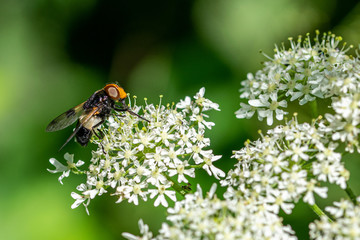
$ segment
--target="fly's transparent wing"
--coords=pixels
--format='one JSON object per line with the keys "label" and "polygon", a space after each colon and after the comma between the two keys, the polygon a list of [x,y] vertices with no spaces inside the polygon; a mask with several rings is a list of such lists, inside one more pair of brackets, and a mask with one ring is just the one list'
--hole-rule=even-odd
{"label": "fly's transparent wing", "polygon": [[81,104],[73,108],[72,108],[59,116],[49,123],[50,124],[46,127],[46,131],[49,132],[57,131],[65,128],[74,123],[80,116],[84,111],[83,105],[85,104],[83,103],[81,103]]}

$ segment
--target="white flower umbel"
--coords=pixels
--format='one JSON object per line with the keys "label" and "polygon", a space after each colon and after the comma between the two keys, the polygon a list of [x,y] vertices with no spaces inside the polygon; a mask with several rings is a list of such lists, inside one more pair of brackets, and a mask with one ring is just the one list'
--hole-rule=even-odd
{"label": "white flower umbel", "polygon": [[[310,231],[310,239],[340,239],[347,240],[360,239],[360,204],[355,204],[348,200],[342,200],[339,202],[335,202],[333,206],[326,207],[325,210],[333,216],[334,220],[332,223],[326,216],[322,216],[320,220],[316,220],[309,225]],[[360,198],[356,199],[359,203]]]}
{"label": "white flower umbel", "polygon": [[123,233],[124,237],[130,240],[141,239],[152,239],[156,240],[171,239],[207,239],[222,240],[245,239],[296,239],[290,226],[284,226],[280,217],[272,212],[264,205],[259,205],[251,199],[236,198],[221,200],[215,195],[216,185],[213,185],[210,191],[203,197],[202,189],[198,186],[197,191],[193,194],[187,194],[185,199],[175,203],[174,208],[169,208],[168,211],[167,223],[163,223],[158,235],[153,237],[153,235],[149,230],[148,226],[144,224],[142,220],[139,221],[141,236],[136,236],[129,233]]}
{"label": "white flower umbel", "polygon": [[257,112],[259,120],[266,119],[268,125],[272,125],[274,116],[280,121],[287,112],[285,110],[288,102],[295,101],[302,105],[315,100],[317,98],[332,98],[332,107],[336,113],[330,126],[334,130],[344,130],[340,135],[335,137],[350,145],[349,150],[352,150],[351,146],[358,146],[357,138],[359,130],[348,126],[358,126],[360,119],[359,103],[360,79],[360,58],[345,54],[353,45],[347,46],[346,43],[341,44],[342,38],[330,33],[324,33],[322,38],[317,30],[313,40],[308,33],[304,39],[300,36],[296,41],[289,37],[291,47],[287,50],[283,44],[281,47],[276,46],[274,55],[271,57],[264,54],[269,60],[264,63],[264,67],[255,74],[248,74],[246,80],[242,81],[242,85],[240,98],[243,100],[240,104],[241,108],[236,113],[237,118],[251,118],[255,112]]}
{"label": "white flower umbel", "polygon": [[161,102],[157,105],[146,103],[144,107],[137,106],[135,100],[130,106],[133,112],[137,113],[142,110],[140,114],[150,122],[147,122],[127,112],[120,114],[113,114],[100,129],[105,135],[103,139],[99,139],[94,135],[91,141],[99,146],[97,150],[93,152],[88,168],[80,171],[77,164],[66,167],[53,158],[49,160],[57,169],[48,171],[55,173],[60,172],[64,173],[59,180],[73,172],[86,175],[86,181],[77,187],[78,193],[71,193],[75,201],[73,208],[83,204],[87,207],[92,199],[103,194],[109,194],[118,196],[117,203],[126,200],[137,205],[140,199],[145,200],[155,198],[155,206],[161,205],[168,206],[168,200],[176,201],[175,191],[183,195],[189,191],[190,187],[188,178],[195,178],[195,169],[204,169],[209,174],[217,178],[225,176],[224,172],[212,164],[222,157],[214,154],[210,148],[210,139],[205,137],[205,131],[215,125],[207,120],[208,116],[203,113],[212,110],[219,110],[219,105],[204,97],[205,91],[203,87],[192,99],[188,97],[176,104],[163,105]]}
{"label": "white flower umbel", "polygon": [[349,174],[341,160],[341,154],[335,151],[337,145],[329,140],[332,134],[321,130],[322,120],[313,121],[312,124],[304,123],[299,125],[296,116],[290,121],[286,121],[286,126],[280,126],[268,131],[267,135],[261,134],[261,138],[253,142],[247,142],[245,147],[239,151],[235,151],[233,157],[238,160],[234,169],[230,170],[225,179],[221,181],[223,186],[230,186],[226,194],[231,197],[239,194],[246,197],[254,197],[260,202],[266,204],[273,205],[273,212],[278,213],[280,209],[289,214],[297,201],[302,198],[304,202],[308,203],[311,205],[315,204],[314,195],[317,195],[323,198],[327,198],[327,187],[321,187],[319,182],[327,182],[339,185],[341,188],[345,189]]}

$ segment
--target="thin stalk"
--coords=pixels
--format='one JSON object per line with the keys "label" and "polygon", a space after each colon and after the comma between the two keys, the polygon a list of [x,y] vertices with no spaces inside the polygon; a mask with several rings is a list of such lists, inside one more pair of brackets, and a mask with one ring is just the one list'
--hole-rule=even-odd
{"label": "thin stalk", "polygon": [[71,168],[71,172],[74,174],[78,175],[82,174],[86,174],[86,171],[79,170],[79,169],[75,167],[76,168]]}
{"label": "thin stalk", "polygon": [[184,197],[187,193],[178,183],[172,180],[170,176],[163,172],[164,173],[160,173],[164,175],[162,176],[165,176],[168,181],[172,182],[173,185],[172,186],[173,189]]}
{"label": "thin stalk", "polygon": [[318,116],[318,110],[317,101],[315,100],[310,102],[311,113],[311,117],[314,119],[316,119]]}
{"label": "thin stalk", "polygon": [[195,168],[193,169],[202,168],[205,164],[205,162],[195,165],[190,165],[187,167],[185,168],[188,169]]}
{"label": "thin stalk", "polygon": [[308,204],[309,206],[319,217],[326,216],[326,218],[327,218],[329,222],[333,222],[333,220],[324,212],[322,210],[316,203],[312,205],[310,204]]}
{"label": "thin stalk", "polygon": [[358,202],[357,201],[356,196],[352,190],[349,186],[349,184],[347,183],[345,191],[351,200],[356,206]]}

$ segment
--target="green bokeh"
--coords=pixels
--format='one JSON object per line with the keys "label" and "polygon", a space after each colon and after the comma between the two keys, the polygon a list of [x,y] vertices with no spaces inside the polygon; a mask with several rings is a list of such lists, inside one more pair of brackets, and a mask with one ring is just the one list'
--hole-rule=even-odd
{"label": "green bokeh", "polygon": [[[240,149],[246,139],[257,139],[257,129],[266,129],[263,123],[252,120],[237,120],[234,115],[239,106],[239,95],[240,81],[245,78],[247,72],[254,72],[261,67],[260,62],[266,60],[259,52],[260,48],[270,56],[275,43],[286,42],[287,36],[295,36],[319,29],[323,31],[333,30],[347,41],[355,45],[359,44],[360,5],[352,2],[309,0],[238,1],[234,0],[214,1],[205,0],[191,1],[160,1],[158,7],[145,9],[149,1],[120,1],[116,4],[112,1],[48,1],[44,0],[24,1],[2,0],[0,4],[0,184],[0,239],[119,239],[123,231],[138,233],[137,222],[140,217],[156,232],[165,218],[165,209],[161,207],[155,208],[152,201],[135,206],[127,203],[115,204],[116,199],[112,197],[99,197],[90,204],[90,217],[81,206],[73,211],[70,207],[73,201],[70,194],[83,179],[76,177],[64,180],[64,185],[59,184],[56,176],[47,172],[46,168],[52,168],[47,159],[54,157],[61,161],[65,152],[74,153],[76,159],[89,160],[91,146],[83,149],[72,141],[61,153],[57,150],[71,132],[71,128],[55,133],[47,133],[43,130],[52,118],[83,101],[107,82],[117,81],[133,95],[137,95],[139,104],[145,96],[150,103],[158,103],[159,95],[164,95],[163,102],[175,102],[187,95],[193,96],[202,86],[206,87],[206,97],[220,104],[221,111],[209,114],[216,125],[208,134],[211,139],[214,153],[224,155],[218,165],[227,171],[235,162],[230,157],[233,150]],[[85,36],[77,46],[71,39],[80,27],[90,21],[102,25],[96,29],[113,27],[103,35],[115,32],[112,43],[116,47],[106,55],[108,48],[106,41],[101,41],[101,30],[98,44]],[[299,239],[307,239],[307,224],[316,217],[306,205],[299,203],[291,216],[283,215],[286,223],[290,223],[297,232]],[[345,195],[340,189],[331,188],[328,200],[319,202],[319,206],[325,206]],[[198,172],[199,181],[207,191],[214,180],[203,173]],[[359,169],[360,163],[357,156],[346,162],[347,169]],[[360,177],[354,174],[350,182],[356,193],[360,192],[358,185]],[[133,10],[124,16],[115,14],[117,9],[122,7]],[[119,18],[119,26],[108,24]],[[162,21],[151,23],[151,19],[166,19]],[[85,28],[84,34],[91,32],[93,28]],[[290,110],[301,112],[297,105]],[[108,14],[97,16],[99,10]],[[191,185],[195,186],[198,182],[193,180]]]}

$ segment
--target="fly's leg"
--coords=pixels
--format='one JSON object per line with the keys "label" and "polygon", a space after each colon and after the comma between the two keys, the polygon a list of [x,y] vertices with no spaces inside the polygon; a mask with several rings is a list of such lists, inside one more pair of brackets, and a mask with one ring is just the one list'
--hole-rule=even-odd
{"label": "fly's leg", "polygon": [[99,139],[103,139],[105,135],[104,132],[99,129],[95,129],[97,130],[93,130],[94,133]]}
{"label": "fly's leg", "polygon": [[113,109],[116,111],[124,112],[129,110],[129,108],[119,108],[115,106],[114,107]]}
{"label": "fly's leg", "polygon": [[[97,138],[98,136],[99,140],[104,138],[105,134],[99,129],[95,129],[99,126],[103,123],[104,123],[104,120],[101,121],[95,125],[93,127],[93,132],[96,136]],[[100,144],[102,148],[103,153],[106,154],[105,149],[104,151],[104,147],[101,141]]]}
{"label": "fly's leg", "polygon": [[115,106],[112,108],[116,111],[120,112],[124,112],[128,111],[129,108],[122,108]]}
{"label": "fly's leg", "polygon": [[125,112],[126,111],[130,113],[132,115],[139,117],[139,118],[148,122],[151,122],[138,114],[134,112],[129,108],[120,108],[114,107],[114,110],[119,111]]}

